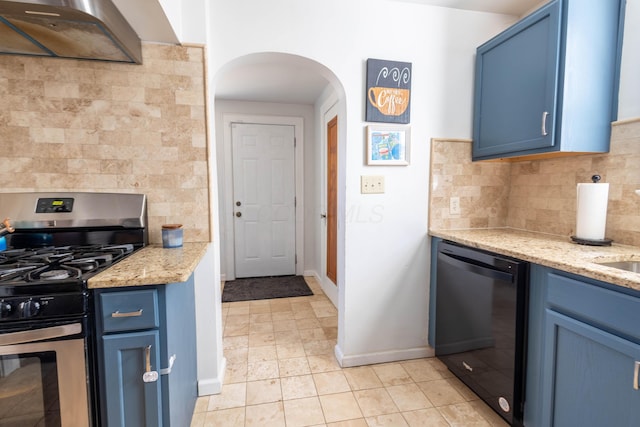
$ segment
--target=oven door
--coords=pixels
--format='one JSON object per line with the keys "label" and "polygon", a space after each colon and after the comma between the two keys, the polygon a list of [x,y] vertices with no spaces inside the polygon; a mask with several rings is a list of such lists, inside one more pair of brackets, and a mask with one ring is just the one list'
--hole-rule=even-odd
{"label": "oven door", "polygon": [[49,426],[61,427],[74,426],[89,426],[89,414],[87,372],[85,353],[85,342],[82,323],[78,322],[32,330],[0,334],[0,426],[22,427]]}

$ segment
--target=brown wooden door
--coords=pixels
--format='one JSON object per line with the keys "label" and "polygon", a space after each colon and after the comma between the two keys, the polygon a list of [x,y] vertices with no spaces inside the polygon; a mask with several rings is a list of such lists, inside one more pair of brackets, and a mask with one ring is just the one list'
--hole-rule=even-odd
{"label": "brown wooden door", "polygon": [[327,164],[327,232],[326,275],[333,283],[337,285],[337,191],[338,169],[338,123],[337,116],[327,123],[327,145],[328,149]]}

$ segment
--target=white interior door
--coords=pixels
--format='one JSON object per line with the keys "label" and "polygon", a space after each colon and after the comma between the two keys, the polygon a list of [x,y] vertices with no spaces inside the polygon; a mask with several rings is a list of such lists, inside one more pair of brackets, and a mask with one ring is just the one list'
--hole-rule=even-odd
{"label": "white interior door", "polygon": [[231,127],[232,141],[233,185],[235,278],[286,275],[295,274],[295,198],[294,126],[274,125],[233,123]]}

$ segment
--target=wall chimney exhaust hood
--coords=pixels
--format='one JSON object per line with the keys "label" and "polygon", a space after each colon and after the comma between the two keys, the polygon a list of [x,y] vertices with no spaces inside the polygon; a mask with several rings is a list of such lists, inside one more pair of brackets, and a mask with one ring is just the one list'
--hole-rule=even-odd
{"label": "wall chimney exhaust hood", "polygon": [[111,61],[134,63],[142,63],[141,40],[113,3],[109,0],[40,0],[18,1],[0,0],[0,54],[14,54]]}

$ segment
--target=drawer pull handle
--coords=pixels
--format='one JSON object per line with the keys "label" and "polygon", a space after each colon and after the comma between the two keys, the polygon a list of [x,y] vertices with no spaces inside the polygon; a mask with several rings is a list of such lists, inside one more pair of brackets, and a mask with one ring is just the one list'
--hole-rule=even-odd
{"label": "drawer pull handle", "polygon": [[542,127],[541,125],[542,136],[547,136],[546,123],[548,114],[549,114],[546,110],[542,115]]}
{"label": "drawer pull handle", "polygon": [[635,361],[634,367],[634,371],[633,386],[634,390],[639,390],[639,381],[640,367],[640,363],[639,361]]}
{"label": "drawer pull handle", "polygon": [[133,317],[137,317],[142,316],[143,310],[144,309],[140,309],[132,312],[128,312],[122,313],[118,311],[113,312],[111,315],[112,318],[120,318]]}

